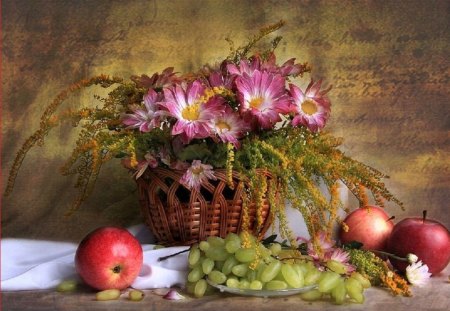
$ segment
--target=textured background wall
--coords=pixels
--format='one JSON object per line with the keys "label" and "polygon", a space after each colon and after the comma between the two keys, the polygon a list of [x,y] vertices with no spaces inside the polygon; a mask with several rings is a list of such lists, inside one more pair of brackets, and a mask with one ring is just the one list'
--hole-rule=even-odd
{"label": "textured background wall", "polygon": [[[431,218],[438,218],[450,228],[449,203],[450,179],[450,60],[449,1],[308,1],[198,0],[156,1],[124,1],[2,0],[2,173],[3,187],[15,152],[38,125],[40,115],[53,96],[74,81],[102,73],[127,77],[133,74],[151,74],[173,65],[179,73],[193,70],[205,63],[220,60],[228,54],[227,36],[240,44],[261,27],[284,19],[288,24],[277,33],[285,37],[277,52],[280,63],[294,56],[300,61],[309,61],[313,68],[313,78],[322,78],[334,87],[330,95],[332,102],[332,117],[328,127],[337,135],[345,137],[344,149],[350,155],[390,175],[387,185],[406,205],[405,213],[395,206],[388,206],[388,212],[400,218],[409,215],[420,215],[423,209],[428,209]],[[58,169],[72,150],[70,144],[76,137],[69,126],[56,129],[48,138],[44,147],[34,149],[25,161],[12,196],[2,199],[2,236],[76,240],[95,227],[108,224],[128,225],[140,222],[138,203],[133,183],[118,163],[110,163],[103,171],[94,194],[72,218],[63,216],[75,194],[72,188],[74,179],[59,176]],[[88,104],[95,92],[89,91],[69,99],[68,106],[82,100]]]}

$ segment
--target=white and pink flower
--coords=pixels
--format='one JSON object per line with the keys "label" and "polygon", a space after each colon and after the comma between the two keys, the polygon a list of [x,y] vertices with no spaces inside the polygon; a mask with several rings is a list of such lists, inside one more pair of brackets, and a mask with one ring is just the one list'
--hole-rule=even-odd
{"label": "white and pink flower", "polygon": [[302,125],[307,127],[310,131],[315,132],[319,131],[325,126],[330,114],[330,102],[326,95],[329,90],[320,91],[322,81],[315,82],[311,80],[304,93],[299,87],[290,83],[290,94],[293,99],[293,110],[295,114],[291,124],[294,126]]}
{"label": "white and pink flower", "polygon": [[291,109],[291,99],[287,94],[285,88],[285,79],[280,75],[276,75],[256,70],[251,77],[245,73],[236,79],[236,84],[238,92],[238,96],[240,103],[240,110],[244,115],[247,114],[257,121],[258,128],[266,129],[273,128],[274,124],[281,120],[280,114],[287,114]]}
{"label": "white and pink flower", "polygon": [[169,111],[169,115],[177,120],[172,129],[172,135],[181,135],[183,139],[184,143],[189,143],[192,139],[199,138],[205,138],[211,136],[213,128],[213,120],[216,115],[221,114],[224,110],[223,99],[217,96],[209,98],[205,101],[205,86],[198,81],[184,85],[176,85],[172,87],[164,89],[164,101],[160,104]]}
{"label": "white and pink flower", "polygon": [[235,148],[239,148],[240,144],[239,139],[245,135],[245,132],[249,130],[248,126],[243,119],[230,108],[225,111],[223,115],[217,116],[214,120],[214,130],[216,134],[221,140],[221,141],[226,143],[229,142],[233,144]]}
{"label": "white and pink flower", "polygon": [[161,95],[152,89],[149,89],[148,93],[144,97],[144,103],[145,109],[134,108],[133,113],[129,114],[125,114],[122,118],[122,122],[126,125],[128,129],[132,129],[137,128],[142,132],[149,132],[154,128],[160,126],[161,117],[165,115],[165,110],[160,110],[159,103],[162,100]]}
{"label": "white and pink flower", "polygon": [[186,171],[184,175],[181,178],[179,182],[184,185],[189,189],[194,189],[199,190],[202,184],[210,179],[212,180],[216,180],[212,165],[202,164],[201,160],[194,160],[191,165]]}

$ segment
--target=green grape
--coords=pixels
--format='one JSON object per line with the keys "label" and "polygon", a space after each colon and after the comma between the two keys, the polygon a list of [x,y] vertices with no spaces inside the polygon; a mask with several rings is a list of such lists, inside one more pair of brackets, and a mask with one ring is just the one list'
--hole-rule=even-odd
{"label": "green grape", "polygon": [[268,282],[275,278],[279,272],[281,268],[282,265],[280,261],[277,260],[272,262],[264,268],[264,270],[261,275],[260,280],[263,282]]}
{"label": "green grape", "polygon": [[210,243],[210,247],[205,251],[206,258],[207,257],[215,261],[224,261],[229,257],[229,253],[222,247],[218,247],[214,246]]}
{"label": "green grape", "polygon": [[225,248],[228,253],[233,254],[238,250],[239,250],[241,246],[241,242],[236,240],[230,240],[225,243]]}
{"label": "green grape", "polygon": [[207,241],[201,241],[199,244],[200,251],[201,250],[204,252],[209,249],[210,245]]}
{"label": "green grape", "polygon": [[363,288],[367,288],[371,287],[371,284],[369,280],[360,273],[358,272],[353,272],[351,275],[352,278],[354,278],[359,281]]}
{"label": "green grape", "polygon": [[225,261],[215,261],[215,269],[219,271],[221,271],[223,268]]}
{"label": "green grape", "polygon": [[282,290],[287,288],[288,286],[286,282],[278,280],[270,280],[272,281],[268,281],[265,285],[265,289],[270,290]]}
{"label": "green grape", "polygon": [[323,293],[330,293],[334,287],[338,285],[341,277],[338,273],[331,271],[327,271],[323,273],[322,272],[322,277],[320,279],[318,283],[318,290]]}
{"label": "green grape", "polygon": [[340,274],[345,274],[347,271],[347,267],[343,264],[335,260],[328,260],[326,263],[327,268],[328,268],[333,271]]}
{"label": "green grape", "polygon": [[295,263],[293,265],[292,263],[292,268],[294,269],[297,274],[301,274],[304,275],[304,272],[300,265],[301,264]]}
{"label": "green grape", "polygon": [[303,300],[308,301],[313,301],[317,300],[321,298],[323,294],[318,290],[316,289],[314,289],[301,294],[300,296]]}
{"label": "green grape", "polygon": [[247,274],[246,273],[246,278],[251,282],[255,280],[256,280],[257,273],[256,270],[250,269],[249,267]]}
{"label": "green grape", "polygon": [[305,274],[299,264],[292,264],[293,268],[297,274],[299,280],[299,284],[301,284],[297,287],[303,287],[304,285],[304,274]]}
{"label": "green grape", "polygon": [[315,267],[313,262],[311,261],[307,261],[305,262],[299,263],[299,265],[303,271],[304,273],[305,276],[307,272],[312,269],[316,269],[316,267]]}
{"label": "green grape", "polygon": [[281,244],[277,243],[272,243],[269,248],[272,254],[272,255],[276,256],[280,253],[282,249]]}
{"label": "green grape", "polygon": [[263,285],[261,281],[257,280],[254,280],[250,282],[249,288],[253,290],[261,290],[263,287]]}
{"label": "green grape", "polygon": [[209,246],[216,247],[224,247],[225,243],[225,240],[220,237],[214,236],[210,236],[207,238],[207,242],[211,245]]}
{"label": "green grape", "polygon": [[234,254],[236,259],[241,262],[246,263],[253,261],[256,257],[256,250],[253,248],[241,248],[237,250],[235,254]]}
{"label": "green grape", "polygon": [[349,277],[345,281],[345,286],[348,294],[350,298],[354,299],[355,301],[359,303],[363,303],[364,301],[363,288],[360,282],[354,278]]}
{"label": "green grape", "polygon": [[229,233],[225,238],[225,243],[232,241],[240,242],[239,243],[239,244],[241,243],[241,239],[238,234],[233,233]]}
{"label": "green grape", "polygon": [[340,278],[338,283],[333,289],[331,292],[331,295],[334,299],[336,304],[340,305],[344,303],[346,299],[347,293],[347,292],[344,279],[342,278]]}
{"label": "green grape", "polygon": [[241,279],[239,282],[239,287],[237,288],[242,289],[248,289],[250,286],[250,282],[246,279]]}
{"label": "green grape", "polygon": [[240,277],[241,277],[245,276],[248,270],[248,265],[246,264],[238,264],[232,268],[232,273],[237,276]]}
{"label": "green grape", "polygon": [[121,294],[120,290],[116,289],[105,289],[107,290],[103,290],[96,293],[96,300],[100,301],[115,300],[119,299],[119,298]]}
{"label": "green grape", "polygon": [[226,275],[230,274],[232,272],[232,268],[238,264],[239,263],[235,257],[233,256],[229,256],[231,257],[228,257],[226,261],[225,261],[221,270],[223,274],[224,273]]}
{"label": "green grape", "polygon": [[185,288],[187,293],[192,294],[194,294],[194,290],[195,286],[197,283],[198,282],[191,282],[187,281],[185,284]]}
{"label": "green grape", "polygon": [[75,290],[77,286],[77,281],[75,280],[65,280],[58,284],[58,285],[56,289],[59,292],[70,292]]}
{"label": "green grape", "polygon": [[227,279],[226,275],[221,272],[217,270],[212,270],[208,275],[208,279],[212,282],[216,284],[220,284],[225,283]]}
{"label": "green grape", "polygon": [[206,291],[208,285],[205,279],[201,279],[197,281],[194,288],[194,296],[198,298],[203,297]]}
{"label": "green grape", "polygon": [[[251,234],[248,234],[249,241],[251,244],[255,244],[257,241],[256,237]],[[243,233],[245,232],[243,230],[241,233],[240,231],[239,237],[241,240],[242,242],[243,238],[243,235],[247,233]]]}
{"label": "green grape", "polygon": [[295,270],[292,265],[285,263],[286,264],[282,264],[281,271],[283,277],[286,282],[289,286],[294,288],[298,288],[302,286],[302,282],[298,274]]}
{"label": "green grape", "polygon": [[260,243],[255,247],[257,247],[260,254],[260,258],[264,260],[265,260],[271,256],[271,251],[265,247],[262,243]]}
{"label": "green grape", "polygon": [[276,276],[272,279],[274,280],[278,280],[285,281],[285,279],[282,273],[281,269],[280,269]]}
{"label": "green grape", "polygon": [[215,264],[213,260],[209,258],[204,258],[204,260],[202,262],[202,270],[204,274],[209,274],[212,270],[213,269]]}
{"label": "green grape", "polygon": [[143,291],[133,289],[128,292],[128,299],[132,301],[139,301],[143,300],[143,299],[145,295]]}
{"label": "green grape", "polygon": [[193,248],[192,247],[189,253],[188,258],[189,265],[193,266],[199,261],[201,253],[200,254],[200,249],[197,247]]}
{"label": "green grape", "polygon": [[188,275],[188,277],[187,277],[189,282],[195,282],[202,278],[204,275],[203,271],[201,266],[197,266],[191,270]]}
{"label": "green grape", "polygon": [[226,286],[232,288],[239,288],[239,281],[238,279],[234,277],[229,277],[231,278],[228,278],[226,282]]}
{"label": "green grape", "polygon": [[261,263],[257,266],[255,270],[256,270],[256,279],[261,281],[261,276],[265,269],[268,265],[263,262],[259,262]]}
{"label": "green grape", "polygon": [[319,280],[321,276],[321,272],[315,268],[309,270],[308,271],[305,276],[304,281],[304,285],[308,286],[309,285],[316,284]]}

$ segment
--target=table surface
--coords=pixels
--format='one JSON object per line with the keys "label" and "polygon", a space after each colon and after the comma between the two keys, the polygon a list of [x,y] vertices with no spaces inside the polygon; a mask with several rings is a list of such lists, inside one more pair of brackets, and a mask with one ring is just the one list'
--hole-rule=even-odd
{"label": "table surface", "polygon": [[270,310],[281,310],[285,311],[296,310],[378,310],[386,311],[397,310],[450,310],[450,265],[438,275],[431,278],[431,282],[424,288],[412,287],[413,297],[394,297],[386,289],[375,287],[370,288],[365,291],[365,302],[361,304],[348,303],[342,306],[337,306],[326,300],[311,302],[305,302],[296,295],[286,297],[266,298],[236,296],[218,292],[199,299],[193,298],[186,295],[184,300],[172,301],[164,299],[162,295],[168,289],[146,290],[145,298],[139,302],[132,302],[123,297],[115,301],[95,302],[95,292],[82,288],[72,293],[59,293],[55,291],[36,291],[2,292],[1,297],[2,310],[16,310],[20,311],[31,310],[124,310],[172,311],[183,310],[194,310],[198,311],[209,310],[219,311],[224,310],[238,311],[255,309],[259,311]]}

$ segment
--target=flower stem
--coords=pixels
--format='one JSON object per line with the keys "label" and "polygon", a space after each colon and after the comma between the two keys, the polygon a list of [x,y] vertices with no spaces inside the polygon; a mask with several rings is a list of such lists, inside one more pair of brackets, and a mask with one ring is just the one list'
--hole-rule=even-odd
{"label": "flower stem", "polygon": [[408,261],[408,259],[403,257],[400,257],[390,253],[382,251],[376,250],[369,250],[372,252],[388,256],[401,261]]}

